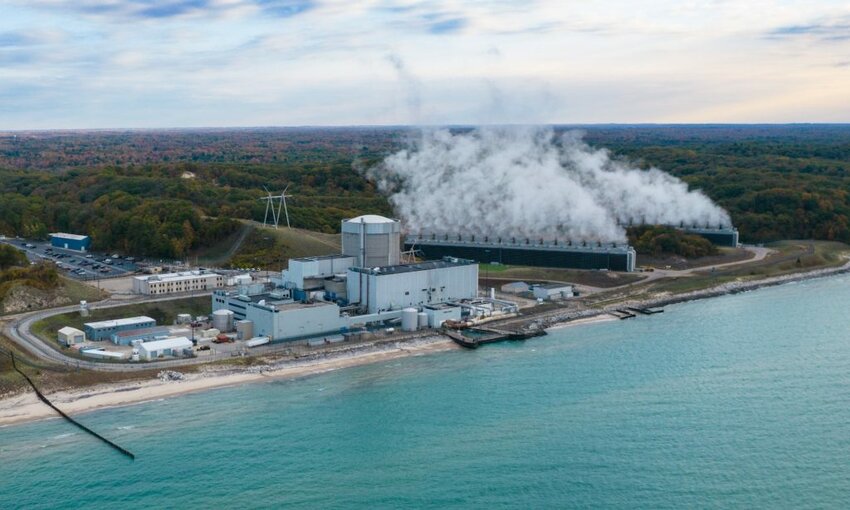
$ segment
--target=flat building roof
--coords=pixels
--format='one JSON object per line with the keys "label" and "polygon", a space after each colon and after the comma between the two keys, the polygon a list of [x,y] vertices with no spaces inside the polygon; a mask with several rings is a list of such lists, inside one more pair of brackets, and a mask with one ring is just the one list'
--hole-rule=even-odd
{"label": "flat building roof", "polygon": [[134,317],[84,323],[84,326],[96,329],[134,325],[147,322],[155,322],[155,320],[146,316],[138,316]]}
{"label": "flat building roof", "polygon": [[65,239],[81,241],[89,238],[89,236],[85,235],[72,234],[66,233],[52,233],[48,236],[55,237]]}
{"label": "flat building roof", "polygon": [[424,261],[424,262],[367,268],[359,268],[353,267],[351,270],[372,275],[385,274],[395,274],[438,269],[444,268],[465,266],[478,264],[472,260],[449,257],[446,257],[441,260]]}

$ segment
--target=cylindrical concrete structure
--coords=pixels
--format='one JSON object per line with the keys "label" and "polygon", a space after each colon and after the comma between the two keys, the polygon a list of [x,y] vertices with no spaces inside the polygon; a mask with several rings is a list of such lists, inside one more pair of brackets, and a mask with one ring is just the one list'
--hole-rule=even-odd
{"label": "cylindrical concrete structure", "polygon": [[401,240],[401,226],[398,220],[383,217],[376,215],[363,215],[342,221],[342,251],[344,255],[356,257],[357,267],[380,267],[400,264]]}
{"label": "cylindrical concrete structure", "polygon": [[416,331],[418,324],[418,311],[413,308],[407,308],[402,310],[401,321],[401,329],[404,331]]}
{"label": "cylindrical concrete structure", "polygon": [[418,326],[420,329],[429,327],[428,326],[428,314],[425,312],[421,312],[417,314],[418,320]]}
{"label": "cylindrical concrete structure", "polygon": [[241,340],[246,340],[254,337],[253,332],[253,321],[247,320],[241,320],[235,322],[235,326],[237,334],[237,338]]}
{"label": "cylindrical concrete structure", "polygon": [[233,324],[234,312],[227,309],[221,309],[213,312],[213,316],[212,327],[219,330],[221,332],[228,332],[233,330]]}

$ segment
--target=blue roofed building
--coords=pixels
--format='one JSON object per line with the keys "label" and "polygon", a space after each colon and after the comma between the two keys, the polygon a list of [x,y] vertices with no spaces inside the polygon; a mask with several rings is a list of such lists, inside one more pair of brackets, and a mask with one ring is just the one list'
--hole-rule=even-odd
{"label": "blue roofed building", "polygon": [[85,235],[81,235],[64,233],[50,233],[51,245],[55,247],[84,252],[88,250],[91,244],[91,238]]}

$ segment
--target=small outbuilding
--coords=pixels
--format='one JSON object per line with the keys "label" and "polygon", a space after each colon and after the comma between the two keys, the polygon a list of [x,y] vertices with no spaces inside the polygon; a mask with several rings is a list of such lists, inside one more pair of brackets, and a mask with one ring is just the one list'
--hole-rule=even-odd
{"label": "small outbuilding", "polygon": [[439,328],[447,320],[457,321],[461,320],[462,312],[461,307],[447,304],[436,304],[434,305],[427,305],[423,307],[423,311],[427,314],[428,320],[428,326],[434,328]]}
{"label": "small outbuilding", "polygon": [[162,356],[182,356],[186,349],[191,350],[193,345],[191,340],[185,337],[176,337],[165,339],[142,343],[138,346],[140,358],[144,360],[154,360]]}
{"label": "small outbuilding", "polygon": [[504,293],[510,293],[517,294],[530,291],[530,285],[525,282],[517,281],[519,282],[513,282],[507,283],[501,286],[501,291]]}
{"label": "small outbuilding", "polygon": [[75,328],[66,326],[58,330],[58,339],[61,344],[69,347],[73,345],[85,342],[85,333],[82,331]]}
{"label": "small outbuilding", "polygon": [[538,299],[549,300],[556,300],[573,297],[573,286],[569,284],[555,283],[551,283],[549,284],[543,284],[534,286],[533,291],[534,297]]}

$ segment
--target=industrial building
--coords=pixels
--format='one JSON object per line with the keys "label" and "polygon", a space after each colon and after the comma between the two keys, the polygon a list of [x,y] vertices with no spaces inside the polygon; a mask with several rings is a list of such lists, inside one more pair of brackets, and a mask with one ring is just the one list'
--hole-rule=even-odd
{"label": "industrial building", "polygon": [[181,356],[191,354],[193,345],[190,339],[183,337],[175,337],[138,344],[139,358],[150,361],[156,359],[162,356]]}
{"label": "industrial building", "polygon": [[573,296],[573,286],[568,284],[554,283],[550,283],[546,284],[541,284],[533,286],[533,294],[535,298],[546,300],[558,300],[571,297]]}
{"label": "industrial building", "polygon": [[581,269],[601,269],[630,272],[635,270],[636,252],[631,246],[625,244],[607,243],[577,243],[559,241],[535,240],[524,238],[505,238],[468,235],[428,234],[408,235],[405,240],[405,250],[412,250],[428,259],[437,259],[447,256],[464,258],[486,263]]}
{"label": "industrial building", "polygon": [[110,336],[111,341],[117,345],[129,345],[137,342],[141,342],[181,335],[191,334],[190,330],[185,328],[177,329],[165,326],[157,326],[153,327],[121,331],[114,333]]}
{"label": "industrial building", "polygon": [[478,292],[478,264],[471,260],[446,257],[442,260],[370,268],[352,267],[347,272],[347,292],[349,304],[358,304],[366,313],[376,313],[381,311],[475,298]]}
{"label": "industrial building", "polygon": [[510,282],[502,285],[500,289],[502,293],[507,293],[518,294],[530,291],[531,286],[525,282],[517,281],[519,282]]}
{"label": "industrial building", "polygon": [[55,247],[84,252],[90,248],[91,242],[90,236],[64,233],[53,233],[49,235],[51,241],[51,245]]}
{"label": "industrial building", "polygon": [[137,329],[148,328],[156,326],[155,320],[146,316],[139,316],[135,317],[86,323],[85,322],[84,327],[86,338],[91,341],[95,341],[110,340],[112,335],[119,332]]}
{"label": "industrial building", "polygon": [[85,336],[84,332],[72,327],[67,326],[58,330],[58,339],[61,344],[69,347],[73,345],[85,342]]}
{"label": "industrial building", "polygon": [[209,290],[223,287],[225,283],[225,277],[217,273],[203,270],[174,273],[134,276],[133,281],[133,292],[138,294],[153,295]]}

